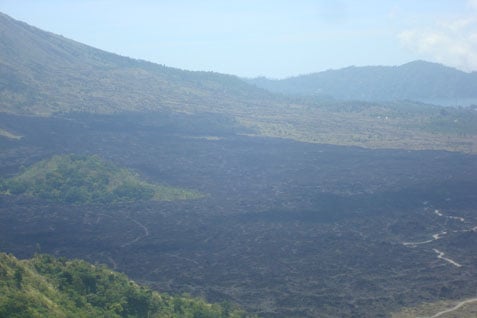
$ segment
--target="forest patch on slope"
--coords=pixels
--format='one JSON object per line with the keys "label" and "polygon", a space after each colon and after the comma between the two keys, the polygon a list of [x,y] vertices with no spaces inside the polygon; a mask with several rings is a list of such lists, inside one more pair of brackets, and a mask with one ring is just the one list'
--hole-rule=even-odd
{"label": "forest patch on slope", "polygon": [[102,160],[96,156],[70,155],[56,155],[49,159],[41,161],[27,168],[20,174],[12,178],[4,180],[1,185],[2,192],[16,195],[21,194],[33,197],[37,197],[49,201],[69,203],[99,203],[126,202],[142,200],[159,200],[168,201],[200,198],[202,194],[194,191],[162,185],[152,184],[142,180],[133,172]]}
{"label": "forest patch on slope", "polygon": [[203,300],[184,296],[171,296],[157,293],[130,280],[123,274],[112,271],[104,266],[96,266],[81,260],[68,260],[64,258],[56,258],[49,255],[35,255],[32,259],[20,260],[11,255],[0,252],[0,317],[111,317],[208,317],[212,318],[231,317],[248,317],[245,313],[228,303],[220,304],[209,304]]}

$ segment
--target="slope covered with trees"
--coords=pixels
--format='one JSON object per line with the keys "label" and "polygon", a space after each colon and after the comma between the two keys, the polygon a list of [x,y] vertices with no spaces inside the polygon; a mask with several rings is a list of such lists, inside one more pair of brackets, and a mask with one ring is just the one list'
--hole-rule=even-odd
{"label": "slope covered with trees", "polygon": [[3,192],[10,194],[22,194],[51,201],[70,203],[99,203],[122,202],[153,199],[169,201],[174,200],[200,198],[201,194],[189,190],[153,184],[140,180],[138,176],[126,169],[120,168],[111,163],[107,163],[96,156],[64,155],[57,155],[47,160],[43,160],[27,168],[19,175],[4,181],[2,185]]}
{"label": "slope covered with trees", "polygon": [[184,296],[170,296],[152,291],[131,281],[125,275],[112,271],[104,266],[95,266],[82,260],[74,260],[58,259],[48,255],[36,255],[32,259],[20,260],[11,255],[0,253],[0,317],[18,318],[23,317],[107,317],[111,318],[120,317],[181,317],[185,318],[200,317],[218,318],[223,317],[248,317],[245,313],[226,302],[222,305],[205,303],[205,301]]}
{"label": "slope covered with trees", "polygon": [[468,73],[439,64],[422,61],[415,61],[399,66],[381,66],[351,67],[335,70],[331,70],[288,78],[281,80],[272,80],[264,78],[249,79],[248,82],[262,88],[275,92],[287,94],[325,96],[339,99],[354,100],[377,101],[402,100],[435,101],[449,101],[462,102],[466,100],[477,102],[477,72]]}

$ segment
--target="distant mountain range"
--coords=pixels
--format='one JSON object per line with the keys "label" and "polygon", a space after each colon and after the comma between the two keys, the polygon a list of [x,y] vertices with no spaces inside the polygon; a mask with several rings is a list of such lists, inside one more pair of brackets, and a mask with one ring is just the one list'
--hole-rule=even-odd
{"label": "distant mountain range", "polygon": [[351,67],[335,70],[331,70],[278,80],[273,80],[262,77],[246,80],[250,83],[273,92],[296,95],[310,95],[345,100],[384,101],[391,100],[412,100],[443,104],[460,104],[477,103],[477,72],[467,73],[440,64],[423,61],[415,61],[399,66],[379,66]]}
{"label": "distant mountain range", "polygon": [[[209,72],[193,72],[112,54],[39,29],[0,13],[0,112],[18,115],[66,116],[70,113],[108,114],[115,113],[160,113],[162,118],[179,113],[189,116],[185,121],[172,120],[169,124],[214,127],[234,126],[241,132],[253,135],[286,138],[300,141],[379,148],[442,149],[475,152],[475,131],[477,115],[473,108],[445,110],[421,102],[477,105],[477,73],[465,73],[445,66],[419,61],[396,67],[351,67],[281,80],[256,79],[247,81],[236,76]],[[17,140],[22,136],[4,124],[0,129],[0,137]],[[198,122],[191,114],[197,115],[204,120]]]}
{"label": "distant mountain range", "polygon": [[105,113],[128,111],[155,111],[159,110],[215,112],[241,114],[268,109],[276,110],[291,103],[284,95],[309,95],[336,99],[372,101],[395,100],[413,100],[430,102],[461,101],[465,104],[477,103],[477,73],[466,73],[442,65],[421,61],[417,61],[396,67],[373,66],[365,67],[351,67],[278,80],[262,78],[243,80],[235,76],[216,73],[187,71],[112,54],[39,29],[0,13],[0,111],[13,113],[46,115],[54,113],[74,111]]}

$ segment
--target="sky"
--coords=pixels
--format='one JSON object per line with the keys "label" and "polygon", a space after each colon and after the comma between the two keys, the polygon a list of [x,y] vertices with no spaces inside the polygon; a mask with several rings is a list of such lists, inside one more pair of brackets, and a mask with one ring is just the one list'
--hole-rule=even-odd
{"label": "sky", "polygon": [[477,71],[477,0],[266,0],[134,0],[0,0],[0,11],[14,18],[40,28],[95,47],[122,55],[188,70],[212,71],[247,77],[265,76],[271,78],[280,78],[351,66],[378,65],[399,65],[418,59],[440,63],[466,71]]}

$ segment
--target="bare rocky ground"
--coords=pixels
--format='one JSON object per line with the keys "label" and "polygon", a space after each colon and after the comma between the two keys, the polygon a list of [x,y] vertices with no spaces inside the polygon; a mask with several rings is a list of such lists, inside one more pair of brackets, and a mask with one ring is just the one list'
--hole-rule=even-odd
{"label": "bare rocky ground", "polygon": [[[133,115],[98,116],[70,115],[60,118],[44,118],[1,115],[0,127],[23,137],[19,140],[0,137],[0,172],[3,177],[12,176],[25,166],[55,154],[66,153],[96,154],[135,171],[149,181],[190,188],[209,194],[204,199],[172,202],[138,202],[125,204],[76,206],[44,202],[38,199],[9,196],[0,196],[0,249],[25,258],[38,251],[106,264],[162,291],[204,296],[211,301],[229,300],[265,317],[387,317],[403,308],[427,302],[475,297],[477,278],[477,234],[474,229],[477,224],[477,156],[440,151],[376,150],[302,143],[278,139],[244,136],[247,131],[221,117],[206,114],[197,119],[187,115],[156,114],[138,118]],[[446,216],[459,217],[454,219],[435,214],[436,209]],[[462,266],[445,261],[444,256]],[[440,259],[436,250],[446,254]],[[415,245],[403,243],[430,242]]]}

